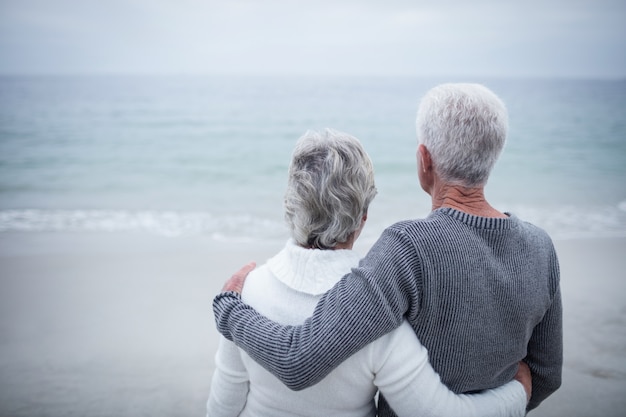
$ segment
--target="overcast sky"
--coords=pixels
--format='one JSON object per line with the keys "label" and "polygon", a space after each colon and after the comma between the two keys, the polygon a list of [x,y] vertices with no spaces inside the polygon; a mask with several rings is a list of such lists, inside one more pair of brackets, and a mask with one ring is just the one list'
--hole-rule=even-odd
{"label": "overcast sky", "polygon": [[326,0],[45,0],[0,0],[0,73],[162,73],[257,74],[428,75],[611,77],[626,77],[626,0],[439,0],[435,1],[373,0],[336,1]]}

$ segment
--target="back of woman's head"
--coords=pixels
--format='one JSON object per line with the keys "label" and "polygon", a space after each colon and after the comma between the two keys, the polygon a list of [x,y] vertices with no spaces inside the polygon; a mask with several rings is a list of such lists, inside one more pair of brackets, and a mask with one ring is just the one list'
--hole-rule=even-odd
{"label": "back of woman's head", "polygon": [[503,102],[490,90],[480,84],[442,84],[430,90],[421,101],[417,115],[417,133],[419,142],[425,145],[431,155],[435,171],[446,182],[468,187],[484,186],[505,144],[508,127],[508,115]]}
{"label": "back of woman's head", "polygon": [[328,129],[321,132],[309,131],[298,140],[291,160],[287,190],[285,196],[285,218],[296,243],[304,247],[327,249],[333,248],[336,244],[346,242],[354,232],[358,230],[371,202],[376,194],[372,162],[357,139],[347,134]]}

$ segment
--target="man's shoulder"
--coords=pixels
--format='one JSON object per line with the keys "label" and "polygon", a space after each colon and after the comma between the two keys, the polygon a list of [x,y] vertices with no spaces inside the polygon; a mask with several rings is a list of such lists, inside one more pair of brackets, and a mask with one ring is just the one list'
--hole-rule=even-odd
{"label": "man's shoulder", "polygon": [[426,217],[422,218],[408,219],[399,221],[386,228],[385,231],[389,233],[394,233],[403,234],[412,240],[419,239],[422,237],[427,236],[433,233],[439,233],[447,227],[445,225],[447,218],[438,216],[432,213]]}
{"label": "man's shoulder", "polygon": [[547,246],[551,247],[553,246],[552,239],[546,230],[528,221],[512,216],[517,220],[521,231],[528,239],[533,240]]}

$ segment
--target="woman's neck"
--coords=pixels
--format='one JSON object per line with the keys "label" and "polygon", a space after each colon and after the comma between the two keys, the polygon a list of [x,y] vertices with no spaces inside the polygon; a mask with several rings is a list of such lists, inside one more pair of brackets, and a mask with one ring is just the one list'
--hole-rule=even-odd
{"label": "woman's neck", "polygon": [[[321,249],[322,250],[333,250],[348,249],[352,249],[355,242],[355,240],[354,235],[351,235],[347,242],[337,242],[335,246],[331,248],[325,249]],[[307,245],[299,245],[302,247],[306,249],[320,249],[315,247]]]}

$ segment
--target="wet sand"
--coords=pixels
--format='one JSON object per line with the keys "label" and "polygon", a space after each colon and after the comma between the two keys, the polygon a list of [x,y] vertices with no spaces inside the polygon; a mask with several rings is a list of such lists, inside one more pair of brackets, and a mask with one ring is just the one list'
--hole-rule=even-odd
{"label": "wet sand", "polygon": [[[264,244],[242,243],[221,243],[199,238],[158,238],[146,236],[113,234],[80,234],[5,233],[0,236],[0,416],[202,416],[209,389],[217,340],[211,308],[212,299],[232,272],[250,260],[263,261],[282,247],[282,242]],[[534,417],[573,416],[623,416],[626,402],[626,239],[608,239],[556,241],[562,272],[562,288],[565,313],[565,363],[563,387],[530,415]],[[363,244],[358,248],[363,254],[366,248]]]}

